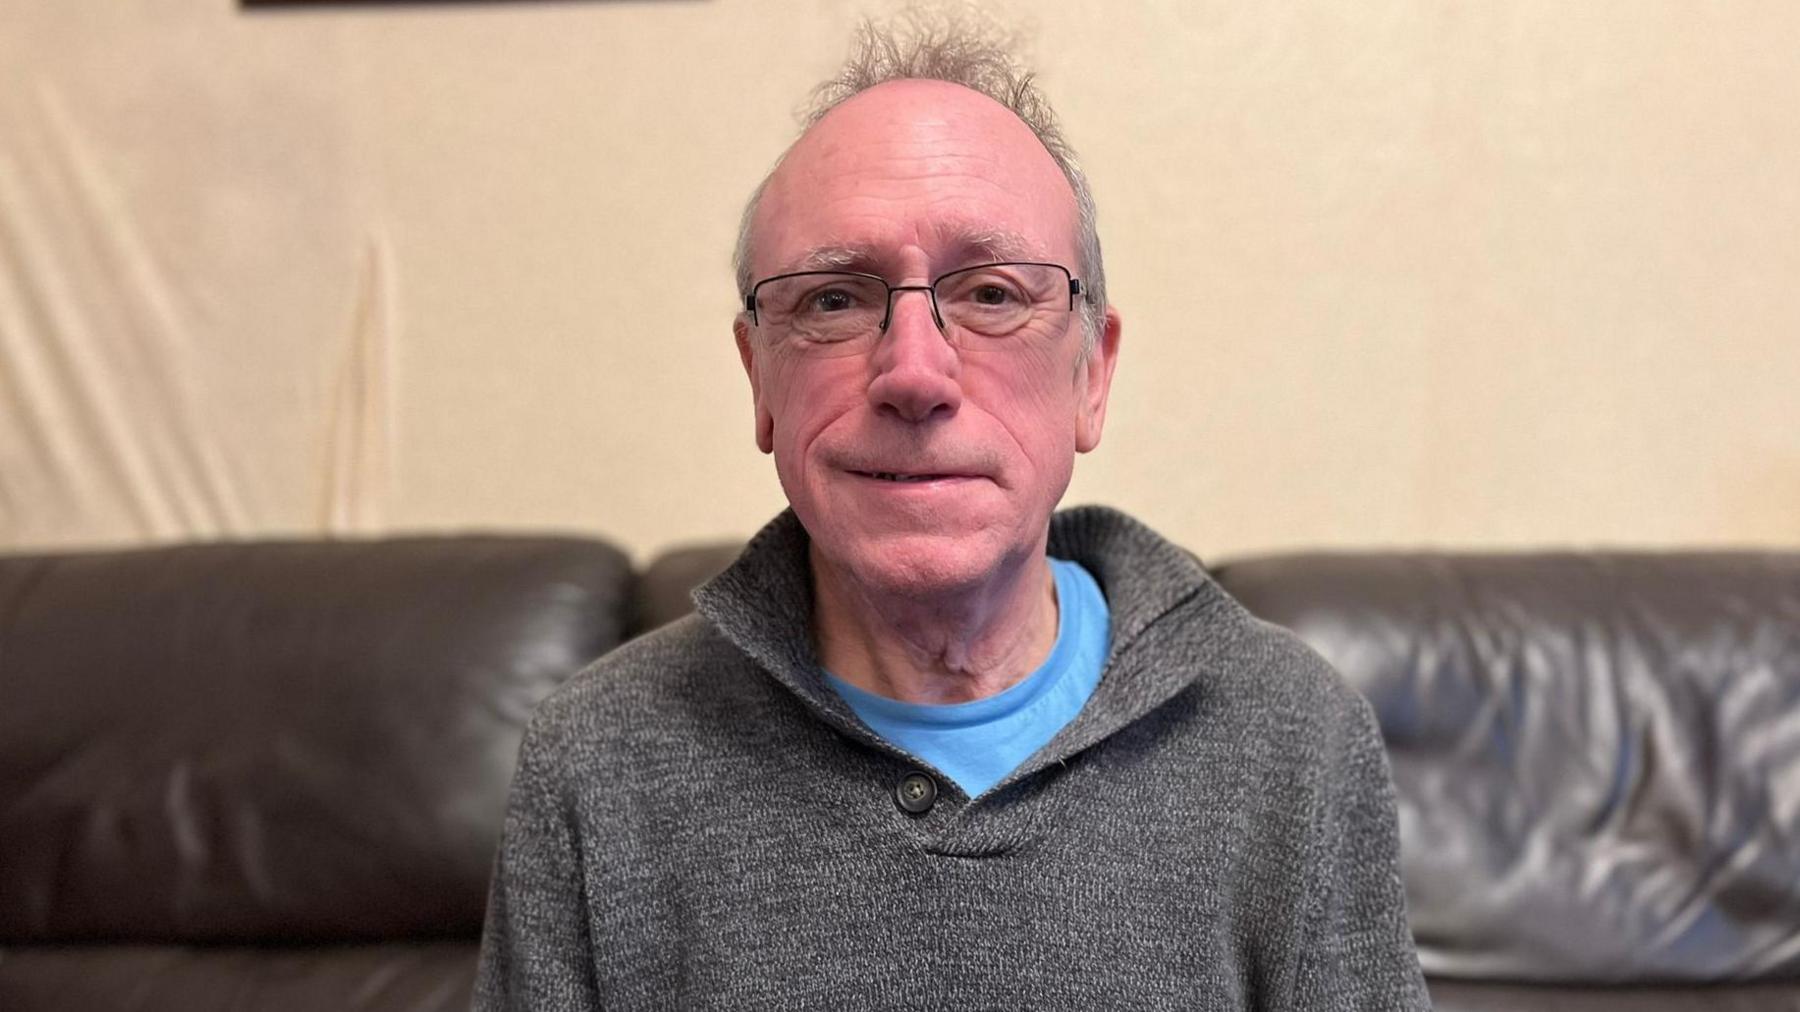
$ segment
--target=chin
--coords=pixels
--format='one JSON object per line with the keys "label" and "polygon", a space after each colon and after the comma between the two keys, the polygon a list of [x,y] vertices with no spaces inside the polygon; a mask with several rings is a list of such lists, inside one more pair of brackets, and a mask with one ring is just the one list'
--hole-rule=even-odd
{"label": "chin", "polygon": [[824,554],[866,587],[913,598],[949,595],[981,586],[992,576],[1001,563],[1001,554],[980,535],[907,533],[871,537],[849,545],[836,546],[820,545]]}
{"label": "chin", "polygon": [[1012,560],[1040,549],[1036,543],[1016,543],[1017,539],[1000,536],[992,529],[941,531],[898,530],[874,531],[842,527],[828,521],[817,525],[807,522],[815,555],[849,579],[875,593],[921,599],[951,597],[980,588]]}

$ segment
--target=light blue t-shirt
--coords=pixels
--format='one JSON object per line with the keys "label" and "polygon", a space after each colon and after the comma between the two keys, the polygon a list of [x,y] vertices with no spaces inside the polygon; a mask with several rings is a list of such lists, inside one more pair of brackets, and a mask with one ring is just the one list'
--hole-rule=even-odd
{"label": "light blue t-shirt", "polygon": [[972,799],[998,783],[1077,715],[1098,684],[1109,644],[1110,613],[1105,599],[1095,579],[1078,563],[1050,558],[1058,600],[1058,633],[1052,652],[1040,668],[1020,682],[991,697],[957,704],[922,704],[897,701],[862,690],[826,672],[828,682],[862,720],[886,740],[919,757],[954,780]]}

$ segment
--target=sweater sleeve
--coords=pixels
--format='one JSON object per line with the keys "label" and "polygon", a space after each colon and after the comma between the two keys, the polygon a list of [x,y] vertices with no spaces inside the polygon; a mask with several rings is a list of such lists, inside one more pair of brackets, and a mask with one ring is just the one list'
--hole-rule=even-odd
{"label": "sweater sleeve", "polygon": [[474,1012],[509,1010],[596,1012],[601,1008],[596,989],[574,814],[556,777],[557,755],[534,720],[521,749],[519,767],[511,787],[501,843],[491,883],[473,1003]]}
{"label": "sweater sleeve", "polygon": [[1328,762],[1310,865],[1312,902],[1301,941],[1292,1008],[1308,1010],[1427,1010],[1431,1009],[1407,918],[1399,861],[1395,794],[1379,730],[1368,702],[1346,689],[1341,706],[1337,707]]}

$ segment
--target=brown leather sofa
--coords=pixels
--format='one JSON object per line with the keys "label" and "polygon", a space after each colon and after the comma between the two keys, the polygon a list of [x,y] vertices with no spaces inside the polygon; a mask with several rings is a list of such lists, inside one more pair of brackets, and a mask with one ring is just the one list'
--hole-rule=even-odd
{"label": "brown leather sofa", "polygon": [[633,581],[628,559],[604,543],[563,539],[475,537],[364,542],[243,544],[0,558],[0,1010],[467,1010],[493,852],[522,726],[538,701],[570,673],[621,640]]}
{"label": "brown leather sofa", "polygon": [[[688,590],[726,563],[733,545],[671,552],[635,574],[618,550],[589,539],[470,537],[355,542],[277,542],[0,557],[0,1009],[466,1009],[487,877],[519,733],[533,706],[569,673],[632,633],[685,612]],[[1423,555],[1389,554],[1272,556],[1214,567],[1222,583],[1261,616],[1296,629],[1373,701],[1387,737],[1397,786],[1410,913],[1441,1010],[1756,1010],[1800,1008],[1800,554]]]}

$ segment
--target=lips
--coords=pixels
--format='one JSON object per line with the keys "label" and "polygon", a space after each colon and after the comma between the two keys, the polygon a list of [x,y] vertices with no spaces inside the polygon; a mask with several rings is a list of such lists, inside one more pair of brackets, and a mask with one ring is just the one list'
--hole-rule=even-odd
{"label": "lips", "polygon": [[880,481],[900,483],[916,483],[970,477],[969,475],[946,473],[918,473],[883,471],[854,470],[850,472],[862,477]]}

